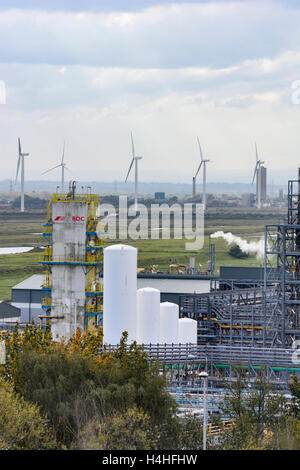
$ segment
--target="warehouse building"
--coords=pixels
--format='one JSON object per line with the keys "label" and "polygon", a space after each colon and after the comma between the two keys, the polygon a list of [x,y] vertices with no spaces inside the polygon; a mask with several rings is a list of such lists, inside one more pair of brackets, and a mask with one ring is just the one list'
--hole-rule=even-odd
{"label": "warehouse building", "polygon": [[19,310],[20,314],[20,323],[28,323],[32,321],[39,322],[39,315],[42,315],[44,313],[41,305],[43,297],[49,296],[48,292],[43,289],[43,275],[32,275],[32,276],[23,281],[12,288],[12,296],[11,305]]}
{"label": "warehouse building", "polygon": [[1,302],[0,305],[0,322],[6,322],[19,321],[20,319],[20,309],[6,302]]}

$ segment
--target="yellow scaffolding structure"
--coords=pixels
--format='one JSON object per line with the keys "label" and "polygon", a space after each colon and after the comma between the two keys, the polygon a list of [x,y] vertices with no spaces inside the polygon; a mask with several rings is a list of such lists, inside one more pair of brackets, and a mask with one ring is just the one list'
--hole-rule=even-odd
{"label": "yellow scaffolding structure", "polygon": [[[101,314],[103,311],[103,286],[100,282],[100,278],[103,262],[103,250],[106,245],[106,237],[107,228],[103,226],[99,223],[98,209],[100,200],[99,195],[87,193],[76,193],[70,192],[66,194],[60,193],[56,193],[51,196],[48,203],[47,212],[47,221],[44,227],[44,235],[49,244],[45,249],[43,254],[39,256],[39,263],[46,265],[45,279],[42,286],[45,290],[51,290],[52,285],[51,276],[51,265],[67,264],[71,266],[78,265],[82,265],[86,270],[86,303],[85,307],[86,323],[86,328],[91,329],[99,325],[97,318],[101,319]],[[52,208],[54,203],[58,202],[67,203],[74,202],[87,204],[86,237],[86,251],[84,256],[53,256],[51,235],[53,231]],[[51,319],[51,297],[44,297],[42,304],[48,315],[41,315],[41,321]]]}

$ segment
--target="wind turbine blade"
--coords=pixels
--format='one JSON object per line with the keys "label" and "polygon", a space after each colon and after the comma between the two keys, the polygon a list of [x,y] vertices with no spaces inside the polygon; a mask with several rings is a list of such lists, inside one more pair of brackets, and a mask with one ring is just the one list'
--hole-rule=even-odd
{"label": "wind turbine blade", "polygon": [[199,139],[197,136],[198,145],[201,159],[202,162],[204,160],[202,150]]}
{"label": "wind turbine blade", "polygon": [[259,162],[257,161],[254,172],[252,183],[253,185],[257,171],[258,166]]}
{"label": "wind turbine blade", "polygon": [[134,145],[132,131],[131,134],[131,138],[132,150],[132,154],[134,160],[135,157],[135,150]]}
{"label": "wind turbine blade", "polygon": [[259,159],[258,157],[258,154],[257,145],[255,141],[255,147],[256,159],[257,163]]}
{"label": "wind turbine blade", "polygon": [[19,155],[17,166],[17,170],[16,174],[15,183],[16,184],[18,176],[20,166],[21,156]]}
{"label": "wind turbine blade", "polygon": [[41,175],[43,175],[61,166],[61,164],[58,165],[42,173]]}
{"label": "wind turbine blade", "polygon": [[196,173],[194,178],[196,178],[201,168],[203,161],[201,161],[201,162]]}
{"label": "wind turbine blade", "polygon": [[132,166],[133,166],[134,158],[133,158],[130,165],[127,175],[125,181],[126,182],[130,173]]}
{"label": "wind turbine blade", "polygon": [[65,142],[64,140],[63,148],[62,159],[61,164],[63,165],[64,164],[64,160],[65,148]]}
{"label": "wind turbine blade", "polygon": [[18,138],[18,144],[19,156],[20,156],[22,152],[21,151],[21,145],[20,138]]}

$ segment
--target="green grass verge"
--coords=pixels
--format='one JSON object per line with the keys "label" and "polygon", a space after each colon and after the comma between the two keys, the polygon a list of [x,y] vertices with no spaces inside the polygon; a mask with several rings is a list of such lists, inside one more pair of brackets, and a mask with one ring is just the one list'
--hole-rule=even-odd
{"label": "green grass verge", "polygon": [[[147,267],[156,265],[160,268],[165,268],[174,263],[189,264],[189,257],[195,256],[197,266],[202,264],[202,270],[206,270],[209,254],[208,235],[216,231],[221,230],[245,237],[252,235],[262,236],[265,224],[276,224],[284,214],[271,211],[258,212],[254,210],[247,211],[243,210],[229,210],[215,211],[208,211],[205,220],[205,241],[204,248],[199,251],[186,251],[185,246],[185,240],[151,240],[123,241],[138,248],[138,267]],[[28,246],[39,247],[47,244],[41,234],[44,221],[40,214],[19,215],[18,213],[10,215],[8,220],[5,215],[0,213],[0,247],[19,246]],[[38,251],[13,255],[0,255],[0,300],[11,299],[11,287],[33,274],[42,272],[43,268],[38,265]],[[221,265],[240,266],[263,266],[263,260],[251,257],[241,260],[233,258],[228,254],[229,247],[223,239],[214,239],[216,260],[216,271]],[[254,237],[248,240],[255,240]]]}

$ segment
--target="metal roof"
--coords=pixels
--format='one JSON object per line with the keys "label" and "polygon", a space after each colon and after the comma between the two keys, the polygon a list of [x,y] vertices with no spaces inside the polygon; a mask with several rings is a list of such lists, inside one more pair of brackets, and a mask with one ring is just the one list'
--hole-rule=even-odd
{"label": "metal roof", "polygon": [[33,275],[31,276],[20,283],[12,287],[12,289],[16,289],[35,290],[41,290],[44,277],[43,275]]}

